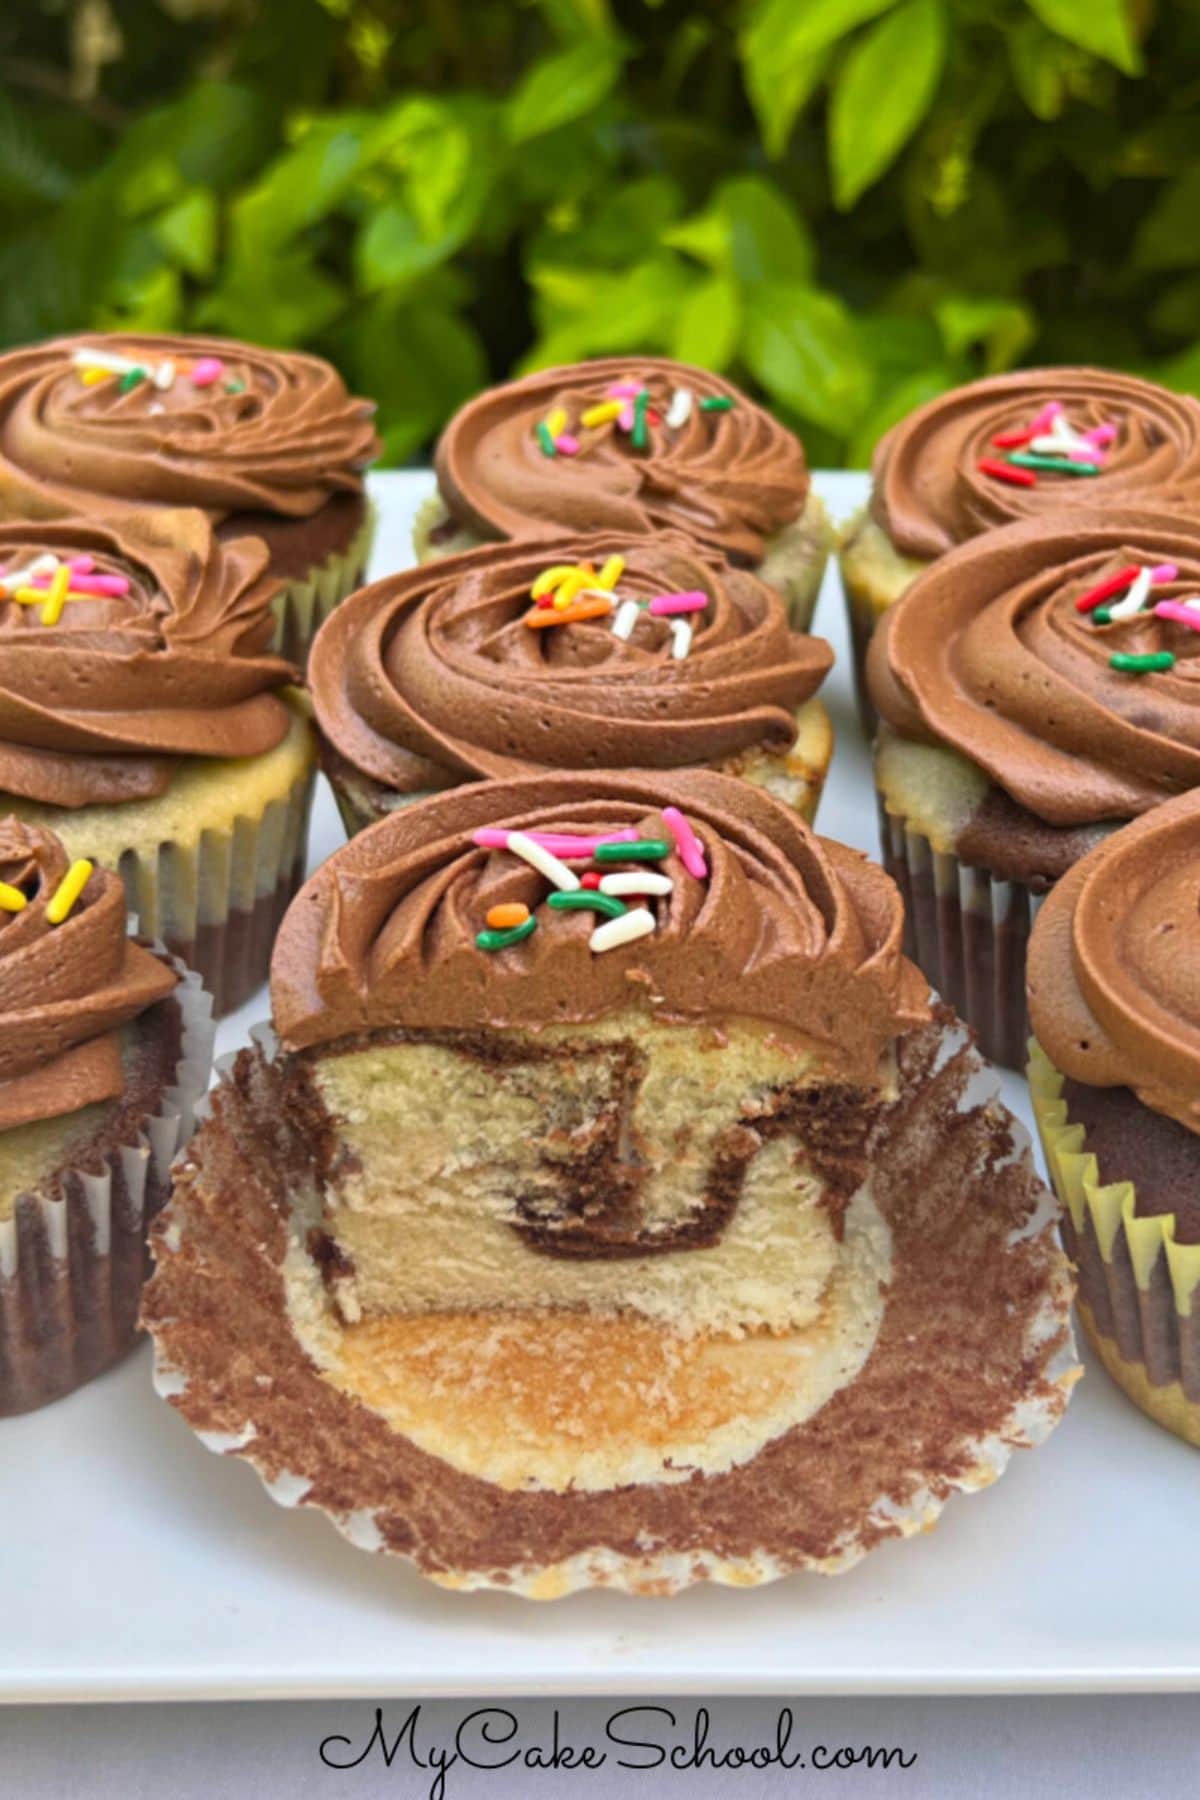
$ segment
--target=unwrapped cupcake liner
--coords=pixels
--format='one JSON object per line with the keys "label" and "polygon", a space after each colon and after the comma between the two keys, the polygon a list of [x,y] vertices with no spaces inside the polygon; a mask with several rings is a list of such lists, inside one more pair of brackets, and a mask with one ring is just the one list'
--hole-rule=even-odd
{"label": "unwrapped cupcake liner", "polygon": [[123,1358],[138,1340],[141,1291],[148,1268],[147,1228],[168,1198],[173,1157],[191,1135],[196,1109],[209,1082],[213,1040],[212,1003],[195,972],[169,957],[181,980],[172,995],[158,1005],[179,1009],[179,1053],[174,1073],[153,1116],[144,1119],[130,1141],[104,1149],[90,1167],[64,1169],[51,1192],[18,1196],[11,1218],[0,1220],[0,1417],[31,1411],[72,1392]]}
{"label": "unwrapped cupcake liner", "polygon": [[[320,1193],[295,1167],[298,1147],[276,1097],[274,1039],[266,1028],[223,1071],[155,1236],[156,1273],[145,1295],[145,1317],[155,1340],[155,1384],[213,1452],[245,1457],[281,1506],[317,1506],[358,1548],[404,1555],[437,1584],[456,1591],[491,1589],[542,1600],[597,1586],[659,1597],[703,1580],[744,1588],[802,1570],[831,1574],[849,1568],[877,1543],[929,1530],[952,1494],[990,1486],[1016,1449],[1040,1443],[1060,1419],[1078,1372],[1069,1325],[1071,1283],[1055,1230],[1056,1205],[1034,1170],[1027,1134],[999,1103],[994,1074],[984,1067],[960,1024],[943,1009],[897,1045],[898,1097],[882,1112],[870,1184],[892,1232],[892,1273],[878,1336],[860,1371],[811,1416],[727,1471],[675,1485],[649,1483],[589,1493],[506,1492],[427,1453],[321,1374],[287,1311],[288,1273],[307,1257]],[[830,1489],[831,1458],[845,1456],[846,1499]]]}
{"label": "unwrapped cupcake liner", "polygon": [[1137,1215],[1135,1182],[1101,1183],[1096,1155],[1088,1150],[1085,1127],[1070,1121],[1062,1077],[1036,1042],[1031,1042],[1028,1070],[1031,1098],[1048,1169],[1063,1207],[1062,1232],[1065,1248],[1077,1271],[1079,1313],[1088,1337],[1111,1375],[1140,1408],[1176,1434],[1200,1447],[1200,1244],[1181,1244],[1176,1240],[1174,1214]]}
{"label": "unwrapped cupcake liner", "polygon": [[910,821],[890,812],[880,795],[879,812],[883,864],[900,888],[905,907],[905,952],[921,969],[937,991],[976,1032],[981,1052],[992,1062],[1020,1071],[1025,1066],[1029,1033],[1025,989],[1027,943],[1042,895],[1026,884],[1002,879],[960,861],[953,853],[939,850]]}
{"label": "unwrapped cupcake liner", "polygon": [[332,554],[302,578],[289,581],[276,596],[272,604],[276,627],[269,648],[304,669],[313,638],[323,622],[340,602],[362,585],[373,544],[377,519],[374,507],[368,503],[365,519],[347,547]]}

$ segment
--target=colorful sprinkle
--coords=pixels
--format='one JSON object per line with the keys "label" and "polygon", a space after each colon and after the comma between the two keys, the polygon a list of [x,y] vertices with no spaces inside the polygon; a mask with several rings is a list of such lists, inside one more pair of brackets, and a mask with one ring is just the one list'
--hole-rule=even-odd
{"label": "colorful sprinkle", "polygon": [[[532,831],[522,835],[559,856],[591,856],[598,845],[637,841],[638,834],[635,828],[626,828],[618,832],[599,836],[585,836],[550,832]],[[504,828],[481,827],[472,834],[472,840],[479,848],[508,849],[512,833]]]}
{"label": "colorful sprinkle", "polygon": [[570,456],[578,454],[580,447],[578,439],[574,436],[565,432],[557,435],[555,439],[555,447],[559,454]]}
{"label": "colorful sprinkle", "polygon": [[672,429],[679,429],[689,421],[693,408],[695,398],[691,389],[684,387],[674,389],[665,418],[666,425]]}
{"label": "colorful sprinkle", "polygon": [[58,623],[61,617],[71,580],[71,572],[67,564],[61,564],[50,580],[40,618],[42,626],[51,626]]}
{"label": "colorful sprinkle", "polygon": [[201,388],[214,384],[224,376],[225,366],[223,361],[216,357],[204,357],[197,360],[188,373],[188,378],[192,386]]}
{"label": "colorful sprinkle", "polygon": [[649,442],[646,417],[646,413],[649,397],[647,390],[641,389],[633,402],[634,407],[631,440],[632,447],[639,450],[647,448]]}
{"label": "colorful sprinkle", "polygon": [[623,843],[599,843],[594,852],[595,861],[602,864],[629,861],[661,861],[670,853],[671,845],[667,840],[637,838]]}
{"label": "colorful sprinkle", "polygon": [[625,911],[621,917],[610,919],[593,931],[589,940],[589,949],[598,954],[625,945],[653,932],[655,928],[655,918],[647,908],[634,908]]}
{"label": "colorful sprinkle", "polygon": [[612,623],[612,631],[614,636],[623,641],[628,641],[637,622],[641,609],[637,601],[628,598],[622,602],[615,612]]}
{"label": "colorful sprinkle", "polygon": [[731,398],[719,396],[701,398],[700,409],[707,412],[725,412],[733,409],[734,403]]}
{"label": "colorful sprinkle", "polygon": [[51,925],[59,925],[65,921],[81,895],[93,871],[92,861],[80,859],[73,862],[47,905],[46,918]]}
{"label": "colorful sprinkle", "polygon": [[691,625],[684,619],[671,619],[670,626],[672,637],[672,659],[678,661],[685,660],[690,652],[693,634]]}
{"label": "colorful sprinkle", "polygon": [[168,391],[173,385],[176,374],[176,363],[170,359],[166,359],[155,367],[151,373],[151,378],[154,386],[160,391]]}
{"label": "colorful sprinkle", "polygon": [[239,379],[231,379],[223,384],[224,392],[231,395],[239,395],[246,391],[246,383]]}
{"label": "colorful sprinkle", "polygon": [[1164,601],[1156,604],[1153,610],[1156,617],[1186,626],[1200,632],[1200,602],[1180,602]]}
{"label": "colorful sprinkle", "polygon": [[566,430],[568,423],[568,415],[565,409],[561,407],[557,407],[548,414],[545,420],[546,427],[552,438],[557,439],[562,432]]}
{"label": "colorful sprinkle", "polygon": [[614,611],[611,599],[598,597],[573,601],[565,610],[545,609],[537,608],[523,615],[523,623],[530,628],[539,629],[606,617]]}
{"label": "colorful sprinkle", "polygon": [[81,371],[80,378],[83,384],[90,387],[111,378],[111,371],[97,367],[87,367]]}
{"label": "colorful sprinkle", "polygon": [[677,853],[686,871],[696,879],[707,879],[708,870],[702,844],[688,821],[679,809],[669,805],[662,810],[662,818],[674,840]]}
{"label": "colorful sprinkle", "polygon": [[0,881],[0,910],[10,913],[17,913],[25,909],[28,903],[26,895],[18,888],[10,884]]}
{"label": "colorful sprinkle", "polygon": [[1149,595],[1154,573],[1150,567],[1144,566],[1138,572],[1126,595],[1120,601],[1108,607],[1110,621],[1120,621],[1133,616],[1141,611]]}
{"label": "colorful sprinkle", "polygon": [[483,930],[476,935],[475,943],[479,949],[489,952],[497,952],[521,942],[533,934],[537,925],[536,919],[530,916],[520,925],[504,930]]}
{"label": "colorful sprinkle", "polygon": [[624,409],[621,400],[609,400],[586,409],[581,415],[580,422],[584,428],[592,429],[617,419]]}
{"label": "colorful sprinkle", "polygon": [[1008,449],[1023,447],[1031,442],[1036,433],[1030,428],[1001,432],[991,438],[992,447]]}
{"label": "colorful sprinkle", "polygon": [[1031,433],[1036,434],[1051,428],[1054,420],[1063,414],[1064,410],[1063,404],[1055,399],[1046,403],[1039,411],[1030,423]]}
{"label": "colorful sprinkle", "polygon": [[[541,874],[556,888],[563,891],[575,891],[581,886],[579,877],[562,861],[542,844],[524,833],[518,831],[509,833],[506,847],[509,852],[518,856]],[[598,860],[604,847],[598,845],[596,852]]]}
{"label": "colorful sprinkle", "polygon": [[526,904],[519,903],[504,903],[493,905],[486,913],[486,925],[493,930],[506,930],[513,929],[525,923],[530,916],[530,910]]}
{"label": "colorful sprinkle", "polygon": [[581,878],[581,887],[586,890],[596,890],[601,888],[602,878],[598,871],[591,870],[584,873]]}
{"label": "colorful sprinkle", "polygon": [[123,394],[129,392],[147,378],[147,370],[140,365],[136,365],[125,373],[120,379],[118,385],[119,392]]}
{"label": "colorful sprinkle", "polygon": [[[70,590],[68,597],[80,596],[121,597],[127,595],[130,589],[130,583],[127,577],[115,574],[90,574],[78,572],[72,567],[69,572]],[[39,573],[32,578],[36,587],[43,588],[49,585],[49,577]]]}
{"label": "colorful sprinkle", "polygon": [[536,434],[544,456],[553,457],[557,454],[553,437],[544,421],[539,421],[536,427]]}
{"label": "colorful sprinkle", "polygon": [[548,905],[555,910],[592,910],[612,919],[624,916],[628,909],[621,901],[597,889],[581,887],[577,892],[555,892],[548,897]]}
{"label": "colorful sprinkle", "polygon": [[1092,611],[1104,601],[1121,592],[1136,579],[1138,572],[1138,565],[1129,565],[1118,571],[1078,597],[1075,602],[1075,609],[1082,613]]}
{"label": "colorful sprinkle", "polygon": [[[595,877],[601,893],[611,895],[666,895],[673,891],[674,883],[671,878],[659,872],[644,869],[618,871]],[[584,876],[584,884],[588,885],[589,877]]]}
{"label": "colorful sprinkle", "polygon": [[1031,437],[1028,446],[1030,451],[1037,454],[1053,456],[1066,456],[1069,460],[1086,462],[1098,465],[1103,459],[1103,452],[1096,446],[1080,442],[1072,438],[1065,438],[1060,434],[1052,433]]}
{"label": "colorful sprinkle", "polygon": [[1094,476],[1100,472],[1097,463],[1086,461],[1074,461],[1069,457],[1061,455],[1045,456],[1023,451],[1013,451],[1009,459],[1009,466],[1021,469],[1063,473],[1075,476]]}
{"label": "colorful sprinkle", "polygon": [[623,557],[614,554],[608,557],[602,566],[599,575],[595,578],[596,586],[602,589],[612,590],[623,574],[626,565]]}
{"label": "colorful sprinkle", "polygon": [[704,591],[694,590],[662,594],[652,598],[649,603],[649,611],[653,616],[666,617],[691,613],[704,610],[708,603],[708,596]]}
{"label": "colorful sprinkle", "polygon": [[1117,433],[1117,425],[1110,423],[1105,423],[1083,432],[1083,438],[1088,442],[1101,447],[1107,446],[1115,440]]}
{"label": "colorful sprinkle", "polygon": [[1173,653],[1165,651],[1138,654],[1130,653],[1115,653],[1109,657],[1109,665],[1115,670],[1127,673],[1138,674],[1171,670],[1175,665],[1176,659]]}
{"label": "colorful sprinkle", "polygon": [[980,458],[977,463],[977,467],[980,472],[1013,485],[1029,488],[1037,486],[1037,478],[1031,471],[1020,467],[1014,467],[1010,463],[991,458]]}
{"label": "colorful sprinkle", "polygon": [[531,598],[537,599],[558,587],[562,580],[576,571],[576,565],[554,565],[545,569],[537,576],[530,589]]}
{"label": "colorful sprinkle", "polygon": [[634,382],[621,382],[612,384],[606,389],[606,394],[610,397],[630,400],[636,397],[641,390],[641,384]]}

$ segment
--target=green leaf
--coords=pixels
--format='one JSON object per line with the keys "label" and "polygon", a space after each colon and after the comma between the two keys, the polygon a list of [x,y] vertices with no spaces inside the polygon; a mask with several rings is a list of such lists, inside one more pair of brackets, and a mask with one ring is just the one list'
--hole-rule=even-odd
{"label": "green leaf", "polygon": [[650,258],[617,275],[572,267],[536,266],[530,274],[537,298],[536,312],[543,332],[521,366],[529,370],[594,355],[640,349],[668,351],[672,343],[680,310],[692,288],[692,277],[677,258],[664,253]]}
{"label": "green leaf", "polygon": [[1013,366],[1035,337],[1035,322],[1027,307],[1017,301],[952,295],[938,302],[933,309],[948,352],[956,357],[980,343],[985,347],[985,365],[988,373],[996,373]]}
{"label": "green leaf", "polygon": [[368,128],[361,115],[339,115],[316,122],[296,146],[271,163],[262,178],[233,206],[232,223],[235,256],[257,260],[265,256],[338,207],[362,166]]}
{"label": "green leaf", "polygon": [[741,37],[740,45],[747,91],[756,114],[768,156],[777,159],[783,154],[796,118],[822,78],[834,43],[860,24],[887,10],[896,0],[757,0]]}
{"label": "green leaf", "polygon": [[903,382],[887,388],[883,398],[872,405],[859,424],[846,448],[845,456],[846,466],[853,468],[869,468],[877,442],[900,419],[953,386],[961,377],[947,365],[934,365],[916,373]]}
{"label": "green leaf", "polygon": [[846,437],[869,399],[872,373],[862,354],[850,315],[838,299],[814,288],[772,283],[750,293],[741,350],[748,367],[770,396],[799,414]]}
{"label": "green leaf", "polygon": [[251,259],[232,265],[224,281],[197,309],[197,323],[216,328],[228,335],[271,345],[288,346],[310,342],[342,312],[346,298],[343,288],[315,266],[301,249],[288,249],[256,261]]}
{"label": "green leaf", "polygon": [[680,361],[719,371],[729,366],[736,350],[741,323],[741,303],[737,286],[727,279],[717,276],[701,283],[694,289],[680,310],[672,352]]}
{"label": "green leaf", "polygon": [[206,188],[194,188],[159,216],[154,227],[155,236],[176,265],[198,280],[203,280],[212,273],[216,252],[218,212],[215,196]]}
{"label": "green leaf", "polygon": [[782,61],[819,51],[843,37],[857,26],[889,9],[896,0],[760,0],[745,33],[746,43],[754,39],[773,42]]}
{"label": "green leaf", "polygon": [[1036,19],[1027,18],[1019,21],[1007,34],[1007,45],[1013,78],[1026,105],[1037,118],[1047,122],[1060,116],[1068,98],[1068,58],[1078,53],[1071,51]]}
{"label": "green leaf", "polygon": [[394,200],[370,214],[359,234],[355,247],[355,266],[359,288],[366,294],[408,283],[426,273],[454,251],[454,240],[446,238],[430,241],[423,237],[416,221],[403,202]]}
{"label": "green leaf", "polygon": [[1108,61],[1127,74],[1139,74],[1142,68],[1141,54],[1133,32],[1128,0],[1027,0],[1027,4],[1042,22],[1061,37]]}
{"label": "green leaf", "polygon": [[806,224],[776,186],[764,177],[749,175],[731,179],[720,186],[710,209],[663,232],[664,241],[747,286],[766,280],[809,282],[812,276],[816,255]]}
{"label": "green leaf", "polygon": [[836,205],[844,211],[890,166],[925,114],[941,75],[946,49],[945,21],[940,0],[907,0],[857,41],[839,71],[833,92],[829,118],[830,151]]}
{"label": "green leaf", "polygon": [[330,336],[329,348],[357,391],[369,393],[379,402],[385,462],[404,461],[437,435],[447,418],[488,379],[483,348],[471,325],[444,306],[434,286],[411,298],[380,297],[352,310]]}
{"label": "green leaf", "polygon": [[1133,262],[1139,269],[1156,270],[1194,267],[1200,264],[1200,237],[1195,229],[1200,210],[1200,167],[1194,167],[1163,188],[1155,205],[1143,220],[1134,242]]}
{"label": "green leaf", "polygon": [[599,105],[613,88],[622,64],[623,48],[611,39],[585,41],[534,64],[519,84],[506,105],[505,120],[507,135],[514,144],[529,141],[582,117]]}

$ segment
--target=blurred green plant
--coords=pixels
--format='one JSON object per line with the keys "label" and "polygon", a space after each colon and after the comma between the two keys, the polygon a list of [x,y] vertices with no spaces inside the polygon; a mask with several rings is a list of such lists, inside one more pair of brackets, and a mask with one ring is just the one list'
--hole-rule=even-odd
{"label": "blurred green plant", "polygon": [[389,460],[420,455],[454,406],[489,378],[592,354],[653,349],[730,371],[803,431],[814,461],[863,463],[880,431],[924,398],[972,375],[1030,361],[1096,361],[1138,369],[1200,393],[1200,7],[1125,0],[707,0],[525,0],[7,0],[0,23],[0,340],[7,345],[76,326],[201,328],[329,353],[356,387],[377,397]]}

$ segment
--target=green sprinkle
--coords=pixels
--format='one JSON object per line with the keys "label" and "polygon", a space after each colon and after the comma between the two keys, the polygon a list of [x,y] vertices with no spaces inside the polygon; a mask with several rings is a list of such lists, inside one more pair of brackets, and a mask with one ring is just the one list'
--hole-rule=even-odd
{"label": "green sprinkle", "polygon": [[644,862],[661,861],[670,854],[671,846],[666,840],[638,840],[597,845],[593,853],[594,860],[599,863],[618,863],[626,861]]}
{"label": "green sprinkle", "polygon": [[545,421],[539,421],[536,427],[536,433],[541,449],[546,456],[553,457],[557,454],[554,440]]}
{"label": "green sprinkle", "polygon": [[1112,614],[1111,608],[1106,606],[1102,606],[1097,608],[1092,612],[1091,616],[1093,624],[1098,625],[1103,625],[1111,622]]}
{"label": "green sprinkle", "polygon": [[648,434],[646,420],[646,411],[649,399],[648,391],[643,387],[635,397],[633,406],[634,416],[631,434],[631,446],[635,449],[642,450],[648,447]]}
{"label": "green sprinkle", "polygon": [[127,371],[121,378],[118,385],[120,393],[126,393],[130,391],[140,382],[146,379],[146,370],[140,365]]}
{"label": "green sprinkle", "polygon": [[554,910],[592,910],[603,914],[610,919],[622,916],[628,909],[618,898],[590,889],[581,889],[569,891],[557,891],[549,895],[548,903]]}
{"label": "green sprinkle", "polygon": [[1075,476],[1096,476],[1099,472],[1099,465],[1089,461],[1076,461],[1066,458],[1021,451],[1009,453],[1006,461],[1018,467],[1064,473]]}
{"label": "green sprinkle", "polygon": [[716,396],[703,398],[700,402],[700,410],[711,412],[723,412],[732,410],[734,403],[732,399],[727,397]]}
{"label": "green sprinkle", "polygon": [[519,925],[508,929],[498,930],[486,929],[478,933],[475,941],[478,948],[488,952],[500,951],[529,937],[536,930],[537,920],[532,916]]}
{"label": "green sprinkle", "polygon": [[1130,653],[1115,653],[1109,657],[1109,666],[1118,671],[1136,674],[1169,670],[1175,667],[1176,657],[1172,652],[1164,651],[1138,654]]}
{"label": "green sprinkle", "polygon": [[245,382],[235,378],[224,383],[224,391],[229,394],[239,394],[245,391],[246,386]]}

